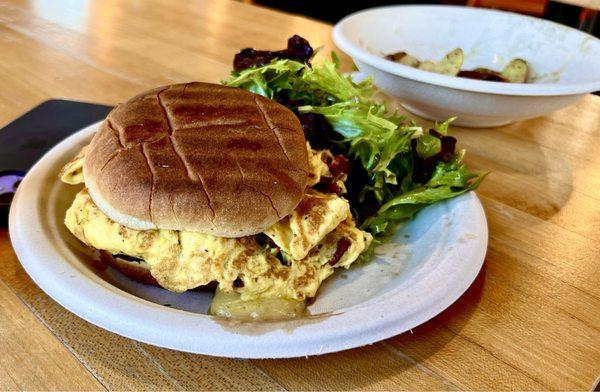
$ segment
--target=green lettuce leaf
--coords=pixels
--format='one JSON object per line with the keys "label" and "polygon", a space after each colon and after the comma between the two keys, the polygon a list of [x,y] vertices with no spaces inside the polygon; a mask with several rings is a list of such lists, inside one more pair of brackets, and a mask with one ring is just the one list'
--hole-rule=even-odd
{"label": "green lettuce leaf", "polygon": [[[419,155],[423,158],[427,158],[433,156],[439,152],[441,148],[441,143],[440,139],[428,133],[424,133],[422,136],[417,139],[416,150]],[[452,117],[444,122],[435,124],[434,129],[439,133],[445,136],[447,135],[450,123],[456,119],[456,117]]]}
{"label": "green lettuce leaf", "polygon": [[[430,169],[419,166],[424,159],[437,156],[441,149],[440,139],[404,117],[390,111],[385,104],[377,102],[374,98],[377,91],[369,77],[358,84],[338,71],[339,61],[333,52],[331,59],[312,66],[291,60],[274,60],[269,64],[232,73],[230,77],[221,83],[229,86],[239,87],[281,102],[297,113],[313,113],[324,116],[335,131],[344,138],[340,141],[331,141],[331,148],[341,152],[352,160],[352,165],[360,168],[351,172],[347,182],[350,186],[348,195],[352,208],[360,217],[361,227],[374,235],[377,243],[385,240],[402,221],[413,218],[417,212],[429,205],[476,189],[486,175],[479,176],[468,171],[462,162],[464,151],[458,151],[450,162],[445,162],[441,156],[438,161],[430,162]],[[433,126],[437,133],[446,136],[452,119]],[[430,176],[412,176],[418,168],[422,174],[432,172]],[[414,182],[413,178],[424,178],[425,183]],[[421,160],[415,160],[415,153]]]}
{"label": "green lettuce leaf", "polygon": [[338,72],[339,59],[332,53],[332,61],[323,62],[319,67],[315,66],[306,70],[302,77],[303,81],[307,84],[308,88],[315,90],[319,90],[330,96],[332,103],[337,102],[345,102],[357,99],[358,100],[366,101],[370,99],[375,91],[371,78],[368,78],[358,84],[353,82],[350,76],[344,76]]}
{"label": "green lettuce leaf", "polygon": [[239,72],[235,72],[227,79],[220,83],[232,87],[238,87],[272,99],[279,93],[286,90],[293,90],[298,87],[302,88],[304,86],[296,86],[301,79],[300,73],[308,66],[304,64],[296,61],[284,59],[286,60],[276,60],[267,65],[260,67],[253,67]]}
{"label": "green lettuce leaf", "polygon": [[390,164],[395,157],[410,150],[410,139],[416,137],[422,133],[422,128],[415,125],[405,123],[405,118],[389,113],[384,105],[372,103],[359,102],[351,100],[344,102],[322,107],[308,106],[302,106],[297,109],[302,113],[310,112],[324,115],[336,132],[344,136],[349,148],[349,154],[360,161],[363,167],[376,178],[386,183],[397,184],[398,180],[395,172],[389,168]]}
{"label": "green lettuce leaf", "polygon": [[462,162],[464,151],[459,151],[455,156],[453,160],[447,163],[443,162],[438,163],[430,180],[424,185],[415,184],[413,188],[407,191],[399,193],[383,204],[375,215],[366,220],[363,224],[363,228],[375,235],[389,235],[394,227],[403,220],[412,219],[417,212],[428,205],[447,199],[455,197],[477,188],[487,174],[478,177],[477,175],[468,171]]}

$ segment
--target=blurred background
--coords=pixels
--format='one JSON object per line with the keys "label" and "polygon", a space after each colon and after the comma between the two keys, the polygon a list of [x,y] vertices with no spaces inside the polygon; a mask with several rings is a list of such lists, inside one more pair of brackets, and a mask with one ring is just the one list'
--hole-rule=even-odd
{"label": "blurred background", "polygon": [[303,15],[332,23],[336,22],[350,13],[367,8],[387,5],[408,4],[439,4],[462,5],[497,9],[515,12],[534,16],[550,20],[580,29],[596,36],[600,37],[599,25],[597,16],[600,9],[600,0],[562,0],[558,1],[542,0],[461,0],[427,1],[405,1],[379,0],[345,1],[309,0],[302,1],[294,0],[242,0],[243,2],[260,5],[284,11]]}

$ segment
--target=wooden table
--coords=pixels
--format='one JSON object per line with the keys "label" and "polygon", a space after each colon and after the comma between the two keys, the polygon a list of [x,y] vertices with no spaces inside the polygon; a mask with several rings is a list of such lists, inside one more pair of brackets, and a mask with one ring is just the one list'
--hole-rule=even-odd
{"label": "wooden table", "polygon": [[600,10],[600,0],[552,0],[555,1],[565,4],[576,6],[593,10]]}
{"label": "wooden table", "polygon": [[[600,372],[600,97],[588,96],[575,105],[546,117],[491,130],[453,129],[462,146],[468,149],[467,163],[474,169],[493,171],[478,192],[485,206],[490,228],[489,248],[484,268],[470,290],[444,313],[414,330],[380,343],[336,354],[290,360],[231,360],[192,355],[149,346],[106,332],[74,316],[47,297],[28,277],[13,254],[6,229],[0,229],[0,389],[289,389],[293,390],[354,389],[384,390],[397,389],[590,389]],[[236,2],[224,1],[55,1],[0,0],[0,123],[6,123],[45,99],[56,97],[115,104],[142,90],[163,84],[193,80],[219,81],[229,73],[233,53],[241,47],[279,48],[295,32],[327,50],[332,48],[329,25]]]}

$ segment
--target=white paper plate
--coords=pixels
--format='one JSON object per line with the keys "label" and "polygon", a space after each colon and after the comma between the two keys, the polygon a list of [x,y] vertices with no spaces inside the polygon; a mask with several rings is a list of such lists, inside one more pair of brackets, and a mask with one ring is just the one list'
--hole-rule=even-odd
{"label": "white paper plate", "polygon": [[65,185],[57,178],[60,167],[88,143],[97,127],[96,123],[76,133],[53,148],[33,167],[19,187],[10,212],[10,234],[14,249],[26,271],[45,292],[64,307],[93,324],[127,337],[154,345],[190,352],[227,357],[252,358],[277,358],[313,355],[343,350],[372,343],[404,332],[435,316],[455,301],[471,284],[482,266],[486,250],[488,234],[485,216],[478,198],[472,193],[427,208],[398,232],[393,243],[382,246],[377,252],[377,258],[366,265],[338,272],[323,285],[315,303],[309,307],[311,316],[292,321],[251,323],[235,323],[205,315],[213,294],[198,291],[176,294],[158,288],[136,284],[109,268],[103,271],[93,266],[93,253],[72,236],[63,225],[63,218],[66,210],[81,187]]}

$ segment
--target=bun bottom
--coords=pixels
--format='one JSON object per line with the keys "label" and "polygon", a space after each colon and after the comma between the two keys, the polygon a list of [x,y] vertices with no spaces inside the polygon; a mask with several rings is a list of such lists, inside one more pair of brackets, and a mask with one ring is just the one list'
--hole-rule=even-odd
{"label": "bun bottom", "polygon": [[[100,256],[103,262],[109,265],[116,270],[127,277],[139,283],[163,288],[150,273],[150,266],[146,261],[124,255],[113,255],[104,251],[100,251]],[[199,286],[193,290],[206,291],[214,291],[217,286],[217,282],[212,282],[210,284],[203,286]]]}
{"label": "bun bottom", "polygon": [[150,265],[142,259],[137,259],[122,255],[113,255],[104,251],[100,251],[102,261],[109,265],[127,277],[139,283],[161,287],[154,277],[150,274]]}

